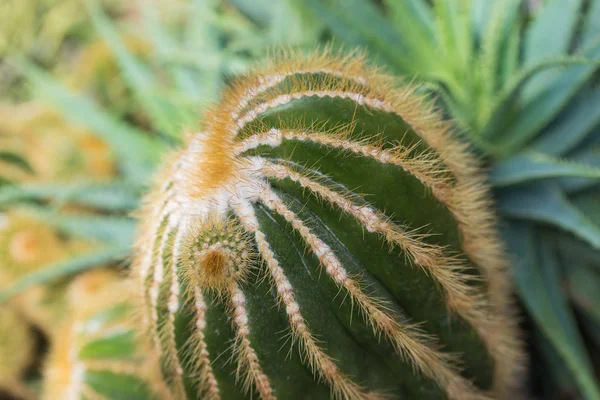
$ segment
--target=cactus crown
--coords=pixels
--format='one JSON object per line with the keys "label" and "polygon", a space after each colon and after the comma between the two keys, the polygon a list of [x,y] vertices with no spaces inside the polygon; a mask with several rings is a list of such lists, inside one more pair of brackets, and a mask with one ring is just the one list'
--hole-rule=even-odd
{"label": "cactus crown", "polygon": [[[135,271],[145,326],[163,362],[162,370],[175,398],[236,398],[255,391],[263,399],[273,399],[286,390],[304,390],[316,399],[327,386],[335,397],[347,399],[379,398],[390,393],[422,398],[483,399],[514,391],[522,359],[510,308],[505,268],[476,161],[467,154],[465,146],[452,137],[448,126],[410,86],[399,87],[394,79],[366,66],[363,58],[355,53],[345,56],[322,50],[307,57],[290,51],[279,56],[266,68],[237,80],[225,93],[221,102],[206,112],[201,132],[189,135],[187,146],[168,164],[144,210]],[[237,364],[236,380],[244,390],[238,393],[226,381],[230,379],[220,353],[228,353]],[[280,329],[284,327],[292,344],[289,360],[276,343]],[[382,358],[379,362],[362,353],[356,343]],[[221,345],[228,334],[234,342],[231,350]],[[296,363],[311,373],[306,377],[292,368]],[[318,299],[329,299],[314,310]],[[308,390],[302,381],[315,382]],[[271,288],[258,287],[266,280]]]}

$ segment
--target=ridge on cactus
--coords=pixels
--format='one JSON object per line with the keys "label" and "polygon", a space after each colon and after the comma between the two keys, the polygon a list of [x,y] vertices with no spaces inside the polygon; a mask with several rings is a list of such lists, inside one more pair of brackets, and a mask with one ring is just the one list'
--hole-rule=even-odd
{"label": "ridge on cactus", "polygon": [[366,65],[362,57],[354,53],[344,56],[327,50],[307,56],[291,52],[276,57],[271,64],[234,82],[217,105],[206,111],[200,132],[189,135],[185,149],[172,156],[140,216],[142,221],[134,271],[146,336],[161,360],[162,375],[175,399],[212,399],[249,398],[256,392],[261,399],[334,397],[340,399],[408,398],[457,400],[503,398],[518,394],[524,359],[511,305],[505,262],[476,161],[427,101],[408,87]]}

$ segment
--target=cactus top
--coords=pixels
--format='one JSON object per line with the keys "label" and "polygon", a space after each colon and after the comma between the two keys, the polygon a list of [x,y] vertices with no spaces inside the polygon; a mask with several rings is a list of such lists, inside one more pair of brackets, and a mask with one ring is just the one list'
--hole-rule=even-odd
{"label": "cactus top", "polygon": [[[243,398],[254,392],[264,399],[289,398],[289,392],[308,398],[331,395],[345,399],[381,398],[389,395],[416,398],[486,399],[514,393],[523,361],[509,302],[509,287],[485,187],[466,146],[452,137],[449,126],[411,86],[400,86],[395,80],[366,65],[356,53],[344,56],[325,51],[306,56],[290,52],[280,56],[259,71],[240,78],[224,93],[222,101],[206,112],[200,133],[189,135],[187,145],[168,163],[142,214],[142,226],[134,271],[147,333],[163,362],[163,374],[176,398]],[[236,363],[235,383],[231,383],[226,360]],[[277,341],[287,336],[289,353]]]}

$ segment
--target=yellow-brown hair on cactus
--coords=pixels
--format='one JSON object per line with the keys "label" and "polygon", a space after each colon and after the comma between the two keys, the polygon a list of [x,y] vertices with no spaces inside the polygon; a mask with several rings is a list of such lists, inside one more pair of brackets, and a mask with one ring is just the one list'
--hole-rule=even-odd
{"label": "yellow-brown hair on cactus", "polygon": [[[285,398],[297,394],[312,398],[367,399],[390,397],[457,400],[507,398],[518,393],[524,359],[510,302],[510,288],[495,221],[477,163],[428,101],[409,87],[367,65],[359,53],[339,54],[327,50],[305,55],[292,51],[274,56],[273,61],[234,82],[218,104],[206,111],[200,128],[166,166],[143,212],[134,270],[146,332],[161,359],[163,376],[175,398],[250,398],[255,392],[263,399]],[[248,248],[255,256],[242,257]]]}

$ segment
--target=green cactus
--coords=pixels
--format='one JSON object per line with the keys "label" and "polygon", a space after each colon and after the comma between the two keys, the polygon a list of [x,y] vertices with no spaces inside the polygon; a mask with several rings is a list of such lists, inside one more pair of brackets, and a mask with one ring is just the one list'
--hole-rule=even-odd
{"label": "green cactus", "polygon": [[160,356],[162,375],[175,399],[249,398],[255,392],[262,398],[362,398],[475,399],[507,398],[518,393],[524,362],[511,305],[505,265],[478,165],[424,98],[370,67],[357,55],[342,56],[326,51],[306,57],[298,54],[284,54],[262,71],[239,78],[225,93],[221,102],[206,112],[201,132],[189,136],[186,149],[173,156],[141,215],[142,222],[133,273],[140,295],[140,305],[149,345]]}
{"label": "green cactus", "polygon": [[51,339],[52,346],[44,368],[44,380],[41,398],[49,400],[62,399],[82,400],[87,399],[142,400],[169,398],[160,395],[162,388],[159,380],[153,379],[157,374],[156,363],[141,352],[136,339],[136,332],[131,321],[131,306],[126,295],[126,282],[111,270],[101,269],[83,274],[70,283],[66,295],[70,302],[65,319]]}

